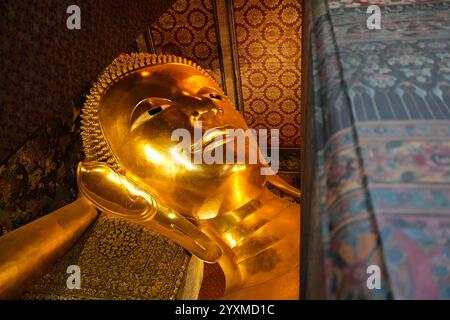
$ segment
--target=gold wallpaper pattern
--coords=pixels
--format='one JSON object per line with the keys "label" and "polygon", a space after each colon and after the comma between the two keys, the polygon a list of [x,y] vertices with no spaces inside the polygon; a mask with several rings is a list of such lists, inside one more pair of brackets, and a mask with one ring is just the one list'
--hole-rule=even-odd
{"label": "gold wallpaper pattern", "polygon": [[300,128],[301,115],[300,106],[300,93],[301,77],[300,73],[301,45],[301,5],[300,0],[233,0],[234,19],[240,72],[242,85],[243,105],[244,116],[249,126],[256,129],[263,128],[278,128],[280,132],[280,147],[300,147],[301,143]]}
{"label": "gold wallpaper pattern", "polygon": [[218,83],[222,85],[220,64],[214,17],[212,0],[178,0],[156,21],[150,26],[150,30],[156,53],[160,53],[173,54],[187,58],[194,61],[211,74]]}

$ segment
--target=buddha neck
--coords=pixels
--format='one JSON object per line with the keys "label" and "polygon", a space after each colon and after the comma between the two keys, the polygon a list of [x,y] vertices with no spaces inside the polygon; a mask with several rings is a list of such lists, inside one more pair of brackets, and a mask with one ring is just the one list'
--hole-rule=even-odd
{"label": "buddha neck", "polygon": [[219,262],[224,272],[226,280],[226,292],[232,292],[239,289],[257,285],[278,277],[299,266],[299,238],[300,210],[299,205],[290,202],[275,195],[266,188],[259,197],[252,200],[236,209],[211,219],[200,221],[200,228],[218,243],[223,252]]}

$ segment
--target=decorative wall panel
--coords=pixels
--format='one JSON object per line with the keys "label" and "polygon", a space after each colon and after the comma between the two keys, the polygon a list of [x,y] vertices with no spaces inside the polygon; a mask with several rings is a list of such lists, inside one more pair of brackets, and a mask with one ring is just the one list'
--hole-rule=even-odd
{"label": "decorative wall panel", "polygon": [[221,71],[217,41],[213,7],[212,0],[178,0],[156,21],[150,27],[151,36],[154,48],[157,53],[162,53],[179,55],[194,61],[211,74],[220,85],[222,84]]}
{"label": "decorative wall panel", "polygon": [[238,57],[242,83],[243,105],[243,110],[247,123],[255,129],[264,128],[280,128],[280,147],[300,147],[300,123],[301,119],[300,102],[301,13],[301,4],[299,0],[276,1],[267,0],[263,1],[255,0],[234,0],[234,18],[238,52]]}

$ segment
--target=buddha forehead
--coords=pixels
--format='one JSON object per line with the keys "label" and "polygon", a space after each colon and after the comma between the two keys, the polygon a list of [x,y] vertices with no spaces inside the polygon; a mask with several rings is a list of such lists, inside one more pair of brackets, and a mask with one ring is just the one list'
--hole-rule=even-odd
{"label": "buddha forehead", "polygon": [[101,104],[109,104],[110,100],[122,101],[122,108],[124,103],[131,107],[144,98],[159,97],[174,100],[180,96],[195,95],[201,90],[205,88],[209,88],[213,91],[221,92],[220,87],[203,71],[191,66],[180,63],[165,63],[145,67],[132,72],[111,86],[103,97]]}

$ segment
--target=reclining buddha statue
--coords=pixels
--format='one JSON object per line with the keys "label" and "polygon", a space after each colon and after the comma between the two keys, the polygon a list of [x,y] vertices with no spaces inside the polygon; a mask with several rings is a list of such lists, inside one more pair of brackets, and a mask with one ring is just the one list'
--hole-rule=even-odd
{"label": "reclining buddha statue", "polygon": [[0,238],[0,298],[17,298],[77,242],[101,213],[150,229],[173,241],[206,263],[219,263],[225,275],[225,299],[299,299],[300,210],[299,205],[275,194],[268,189],[268,184],[293,197],[300,197],[300,192],[277,176],[261,174],[262,163],[212,164],[193,162],[173,138],[174,129],[183,129],[190,133],[195,131],[195,123],[202,122],[202,133],[215,131],[214,135],[203,134],[199,140],[191,142],[192,152],[199,146],[220,152],[224,150],[215,138],[221,135],[225,138],[229,129],[248,129],[242,115],[233,107],[216,82],[202,69],[190,60],[170,55],[139,54],[120,55],[106,69],[93,86],[82,110],[82,126],[81,130],[85,160],[78,165],[77,178],[79,195],[76,201],[5,235]]}

